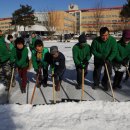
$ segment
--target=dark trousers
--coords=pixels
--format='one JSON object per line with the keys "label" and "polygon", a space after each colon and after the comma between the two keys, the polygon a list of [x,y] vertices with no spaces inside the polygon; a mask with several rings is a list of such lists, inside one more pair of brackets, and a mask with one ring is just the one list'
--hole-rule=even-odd
{"label": "dark trousers", "polygon": [[[77,82],[79,86],[82,84],[82,69],[77,66],[76,68],[77,74]],[[86,65],[84,69],[84,77],[86,77],[87,73],[87,71],[88,65]]]}
{"label": "dark trousers", "polygon": [[43,83],[46,84],[47,84],[48,78],[48,67],[45,69],[43,69]]}
{"label": "dark trousers", "polygon": [[123,75],[124,72],[115,71],[115,74],[113,82],[113,87],[114,89],[118,87],[119,89],[120,85],[121,81],[122,81]]}
{"label": "dark trousers", "polygon": [[39,73],[39,77],[38,77],[39,83],[47,84],[48,78],[48,67],[44,68],[39,68],[39,72],[38,71],[37,76],[38,74]]}
{"label": "dark trousers", "polygon": [[[94,67],[93,78],[94,84],[95,86],[99,86],[100,82],[101,72],[103,65],[105,68],[105,65],[103,64],[98,63],[94,63]],[[108,76],[106,71],[106,67],[104,70],[104,74],[102,80],[102,85],[107,87],[108,85]],[[109,71],[109,75],[111,78],[112,70],[112,65],[109,63],[105,64],[107,65],[108,73]]]}
{"label": "dark trousers", "polygon": [[[56,91],[60,91],[60,86],[63,79],[63,74],[64,76],[65,68],[59,75],[55,75],[54,77],[55,83],[55,89]],[[55,73],[55,72],[54,71],[54,73]]]}
{"label": "dark trousers", "polygon": [[18,72],[21,79],[21,89],[25,89],[26,88],[27,80],[27,67],[23,68],[18,68]]}

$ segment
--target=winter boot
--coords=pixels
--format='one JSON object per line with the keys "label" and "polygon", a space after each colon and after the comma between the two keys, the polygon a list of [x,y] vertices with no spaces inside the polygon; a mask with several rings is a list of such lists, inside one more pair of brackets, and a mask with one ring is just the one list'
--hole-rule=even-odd
{"label": "winter boot", "polygon": [[22,86],[24,87],[21,87],[21,91],[22,93],[26,93],[26,87]]}
{"label": "winter boot", "polygon": [[94,89],[99,88],[99,85],[94,84],[92,85],[92,89],[96,90]]}
{"label": "winter boot", "polygon": [[43,87],[47,87],[47,81],[44,81],[43,79],[42,83]]}
{"label": "winter boot", "polygon": [[81,84],[77,84],[76,89],[81,89],[82,87],[82,85]]}
{"label": "winter boot", "polygon": [[108,83],[106,83],[102,81],[101,83],[103,87],[104,92],[105,91],[108,91]]}
{"label": "winter boot", "polygon": [[116,71],[115,74],[113,84],[113,89],[119,88],[120,90],[122,87],[120,84],[122,80],[123,74],[123,72]]}

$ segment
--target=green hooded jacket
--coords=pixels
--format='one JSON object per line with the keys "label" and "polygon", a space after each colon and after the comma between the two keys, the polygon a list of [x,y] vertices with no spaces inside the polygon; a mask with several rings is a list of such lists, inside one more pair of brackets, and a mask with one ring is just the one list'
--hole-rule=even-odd
{"label": "green hooded jacket", "polygon": [[39,64],[40,64],[41,64],[44,69],[47,69],[45,68],[49,65],[48,64],[45,60],[45,57],[48,52],[49,54],[49,52],[48,48],[44,47],[42,51],[42,58],[40,62],[41,63],[38,62],[37,59],[37,51],[35,50],[32,51],[32,63],[35,71],[36,70],[39,68]]}
{"label": "green hooded jacket", "polygon": [[130,42],[127,44],[124,43],[122,39],[120,40],[119,40],[117,44],[118,50],[117,54],[115,58],[115,59],[117,62],[121,62],[126,58],[130,60]]}
{"label": "green hooded jacket", "polygon": [[30,50],[34,50],[36,48],[34,47],[35,41],[38,39],[35,37],[31,39],[31,42],[29,46],[30,48]]}
{"label": "green hooded jacket", "polygon": [[4,38],[3,36],[0,36],[0,63],[2,63],[10,59],[10,54],[7,48],[5,43]]}
{"label": "green hooded jacket", "polygon": [[24,47],[21,51],[21,57],[19,60],[17,53],[17,49],[14,47],[11,52],[11,56],[10,60],[11,62],[15,62],[17,67],[19,68],[23,68],[28,67],[29,63],[28,58],[28,51],[27,47]]}
{"label": "green hooded jacket", "polygon": [[111,37],[113,36],[108,36],[110,37],[105,41],[102,41],[100,37],[95,38],[92,43],[91,45],[91,49],[92,53],[94,56],[94,61],[97,62],[101,62],[102,59],[102,62],[104,58],[110,61],[112,61],[115,57],[117,53],[117,43],[115,39],[116,38]]}
{"label": "green hooded jacket", "polygon": [[76,66],[80,64],[82,64],[80,63],[84,61],[83,60],[89,61],[91,57],[90,47],[86,42],[82,48],[81,48],[79,44],[81,43],[78,43],[74,45],[72,49],[73,57],[74,62]]}

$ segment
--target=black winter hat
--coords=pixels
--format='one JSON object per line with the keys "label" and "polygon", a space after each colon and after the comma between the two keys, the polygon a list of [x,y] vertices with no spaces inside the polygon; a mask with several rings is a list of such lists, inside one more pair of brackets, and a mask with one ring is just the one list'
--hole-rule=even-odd
{"label": "black winter hat", "polygon": [[86,38],[85,34],[81,34],[78,39],[79,43],[86,43]]}
{"label": "black winter hat", "polygon": [[56,53],[57,51],[58,53],[58,47],[57,46],[54,46],[50,47],[50,54],[52,54],[52,55]]}

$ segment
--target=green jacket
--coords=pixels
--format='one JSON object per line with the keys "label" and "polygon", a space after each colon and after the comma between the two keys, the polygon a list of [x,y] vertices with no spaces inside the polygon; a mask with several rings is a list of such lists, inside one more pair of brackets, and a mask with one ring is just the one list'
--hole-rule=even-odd
{"label": "green jacket", "polygon": [[[10,60],[11,62],[15,62],[17,67],[19,68],[23,68],[28,67],[29,63],[28,56],[28,50],[25,46],[22,50],[18,50],[14,47],[11,52],[11,56]],[[19,58],[18,54],[19,56],[18,51],[20,52],[21,56],[20,60]]]}
{"label": "green jacket", "polygon": [[0,63],[2,63],[10,59],[10,55],[5,43],[4,38],[2,35],[0,38]]}
{"label": "green jacket", "polygon": [[73,58],[75,65],[77,65],[82,64],[80,63],[84,61],[82,60],[89,61],[91,57],[90,46],[86,43],[82,49],[79,45],[79,43],[78,43],[74,45],[72,49],[73,54]]}
{"label": "green jacket", "polygon": [[127,44],[124,43],[122,39],[119,41],[118,41],[117,45],[118,49],[117,56],[116,54],[115,61],[120,62],[124,61],[123,60],[123,59],[128,58],[130,61],[130,42]]}
{"label": "green jacket", "polygon": [[50,52],[49,51],[48,48],[44,47],[44,49],[42,51],[42,60],[41,58],[40,62],[38,62],[37,55],[37,51],[35,50],[32,51],[32,63],[35,71],[36,70],[38,69],[40,64],[41,64],[41,65],[45,70],[48,66],[48,64],[45,60],[46,54]]}
{"label": "green jacket", "polygon": [[10,52],[14,47],[14,44],[11,42],[9,45]]}
{"label": "green jacket", "polygon": [[30,48],[30,50],[34,50],[35,47],[34,47],[36,39],[38,38],[35,37],[33,38],[31,38],[31,42],[29,46]]}
{"label": "green jacket", "polygon": [[115,57],[117,53],[117,43],[115,39],[116,38],[114,38],[111,36],[110,35],[107,41],[102,41],[100,37],[95,38],[92,43],[91,45],[91,49],[92,53],[94,56],[94,61],[97,62],[102,62],[100,61],[104,59],[104,58],[110,61],[112,61]]}

